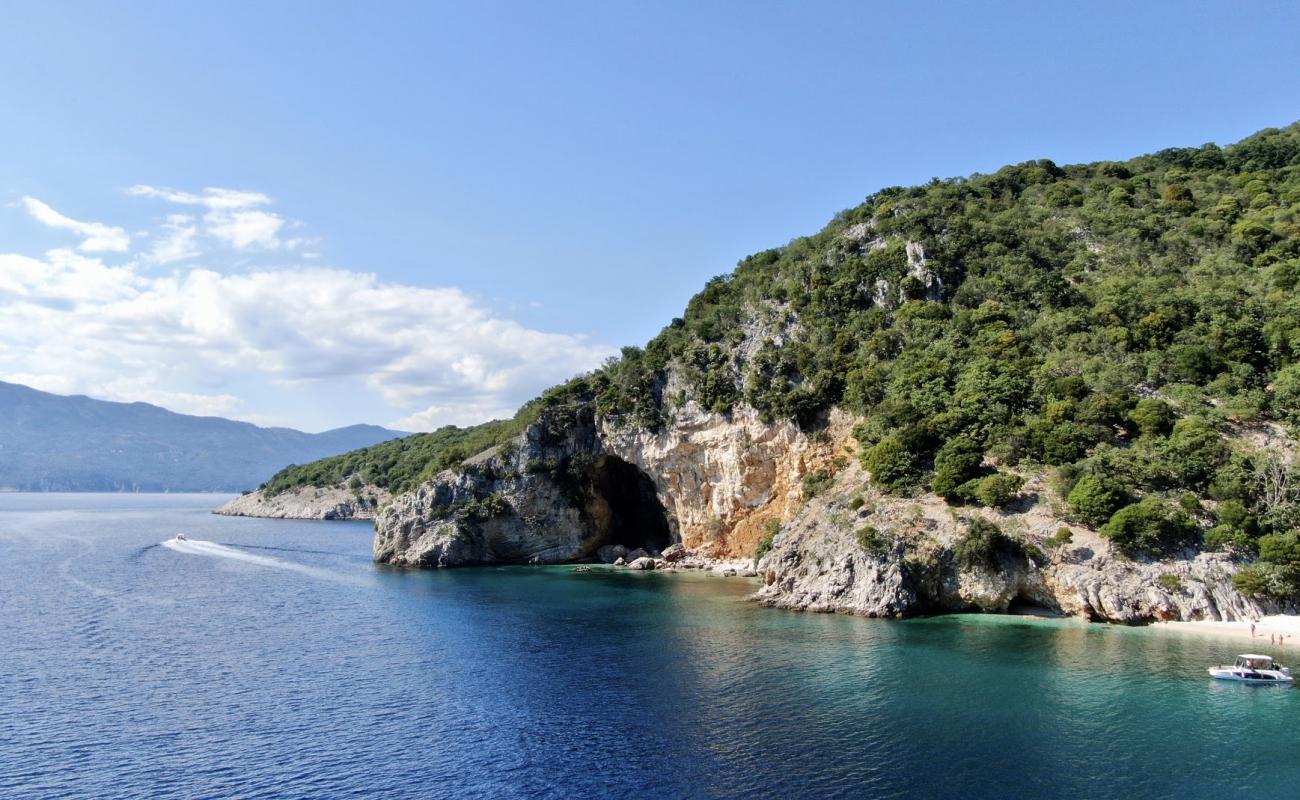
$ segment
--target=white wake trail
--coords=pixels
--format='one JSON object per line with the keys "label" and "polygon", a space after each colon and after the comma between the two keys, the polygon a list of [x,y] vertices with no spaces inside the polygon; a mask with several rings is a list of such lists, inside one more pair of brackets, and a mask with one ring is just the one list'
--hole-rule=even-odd
{"label": "white wake trail", "polygon": [[162,546],[177,552],[225,559],[247,563],[262,567],[293,572],[324,580],[349,583],[357,582],[345,576],[326,569],[312,567],[268,556],[257,555],[211,541],[187,539],[170,539],[161,543]]}

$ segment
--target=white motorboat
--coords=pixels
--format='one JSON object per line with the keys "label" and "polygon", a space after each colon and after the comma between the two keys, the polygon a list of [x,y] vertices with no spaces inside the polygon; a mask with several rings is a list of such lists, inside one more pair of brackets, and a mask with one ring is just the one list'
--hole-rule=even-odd
{"label": "white motorboat", "polygon": [[187,537],[182,533],[177,533],[175,536],[175,540],[180,541],[186,541]]}
{"label": "white motorboat", "polygon": [[1272,656],[1253,654],[1243,654],[1237,656],[1235,663],[1231,666],[1222,665],[1208,668],[1209,675],[1217,679],[1235,681],[1253,684],[1290,684],[1294,680],[1289,669],[1278,664]]}

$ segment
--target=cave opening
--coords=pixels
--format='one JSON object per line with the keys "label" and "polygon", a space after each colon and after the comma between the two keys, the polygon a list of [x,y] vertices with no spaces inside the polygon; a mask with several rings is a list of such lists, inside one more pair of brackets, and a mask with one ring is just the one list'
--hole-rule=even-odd
{"label": "cave opening", "polygon": [[596,460],[592,474],[592,493],[600,502],[600,513],[595,514],[599,545],[622,545],[630,550],[638,548],[661,550],[674,542],[674,538],[665,509],[657,494],[653,481],[640,469],[617,456],[604,455]]}

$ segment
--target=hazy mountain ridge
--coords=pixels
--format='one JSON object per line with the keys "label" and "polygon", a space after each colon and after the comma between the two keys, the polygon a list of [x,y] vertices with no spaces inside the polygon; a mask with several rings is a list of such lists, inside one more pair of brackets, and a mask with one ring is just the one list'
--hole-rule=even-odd
{"label": "hazy mountain ridge", "polygon": [[287,428],[267,428],[217,417],[182,415],[150,404],[109,402],[82,396],[61,396],[10,383],[0,382],[0,489],[28,491],[240,491],[254,488],[289,462],[309,461],[406,435],[374,425],[355,425],[314,434]]}

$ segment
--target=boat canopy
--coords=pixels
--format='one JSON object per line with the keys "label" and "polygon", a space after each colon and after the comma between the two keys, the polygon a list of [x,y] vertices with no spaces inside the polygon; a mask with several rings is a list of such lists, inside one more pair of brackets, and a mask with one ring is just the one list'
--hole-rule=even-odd
{"label": "boat canopy", "polygon": [[1242,654],[1237,657],[1237,666],[1248,667],[1254,669],[1273,669],[1275,662],[1271,656],[1255,654]]}

